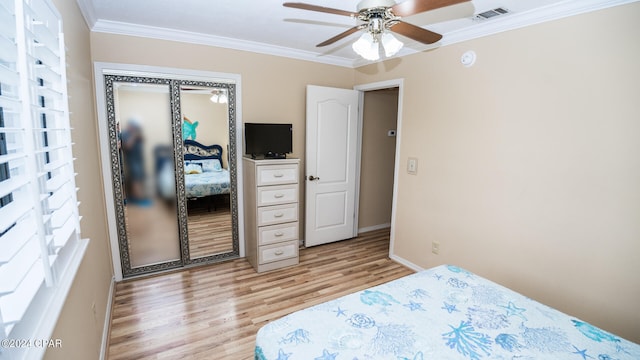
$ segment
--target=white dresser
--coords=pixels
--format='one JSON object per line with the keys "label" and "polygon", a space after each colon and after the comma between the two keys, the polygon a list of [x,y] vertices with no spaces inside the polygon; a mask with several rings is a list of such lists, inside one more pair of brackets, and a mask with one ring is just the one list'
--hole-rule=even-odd
{"label": "white dresser", "polygon": [[299,159],[278,159],[256,160],[244,157],[243,162],[245,229],[246,254],[248,260],[257,272],[262,272],[298,264],[299,232],[298,216],[299,212]]}

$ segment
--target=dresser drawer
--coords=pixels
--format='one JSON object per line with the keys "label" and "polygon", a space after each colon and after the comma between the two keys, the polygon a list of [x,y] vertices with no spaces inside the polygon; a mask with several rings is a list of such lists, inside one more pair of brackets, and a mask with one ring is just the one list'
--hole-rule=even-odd
{"label": "dresser drawer", "polygon": [[257,166],[256,172],[257,176],[257,186],[297,183],[298,181],[298,165],[264,165],[262,166]]}
{"label": "dresser drawer", "polygon": [[292,185],[287,185],[259,187],[257,190],[257,206],[275,205],[296,202],[298,202],[298,188],[297,184],[290,184]]}
{"label": "dresser drawer", "polygon": [[262,246],[263,245],[278,243],[286,241],[294,240],[298,240],[299,231],[298,228],[298,222],[294,222],[290,223],[282,224],[260,227],[258,230],[258,244]]}
{"label": "dresser drawer", "polygon": [[291,203],[293,204],[279,205],[274,206],[262,207],[258,208],[258,218],[257,225],[260,226],[276,224],[297,221],[298,219],[298,203]]}
{"label": "dresser drawer", "polygon": [[263,246],[259,248],[259,263],[263,264],[283,260],[298,257],[298,249],[299,245],[297,240],[293,240],[287,242],[271,245]]}

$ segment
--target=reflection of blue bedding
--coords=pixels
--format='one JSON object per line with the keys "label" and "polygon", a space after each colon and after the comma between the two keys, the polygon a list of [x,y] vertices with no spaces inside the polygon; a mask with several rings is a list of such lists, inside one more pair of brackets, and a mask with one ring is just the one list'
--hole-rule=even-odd
{"label": "reflection of blue bedding", "polygon": [[457,267],[443,265],[291,314],[262,327],[257,334],[255,353],[255,359],[341,359],[412,360],[435,359],[612,359],[640,359],[640,345],[632,343],[530,299]]}
{"label": "reflection of blue bedding", "polygon": [[196,174],[191,174],[185,175],[185,189],[187,198],[194,198],[203,197],[211,195],[228,194],[230,193],[230,179],[228,169],[223,169],[220,171],[213,171]]}

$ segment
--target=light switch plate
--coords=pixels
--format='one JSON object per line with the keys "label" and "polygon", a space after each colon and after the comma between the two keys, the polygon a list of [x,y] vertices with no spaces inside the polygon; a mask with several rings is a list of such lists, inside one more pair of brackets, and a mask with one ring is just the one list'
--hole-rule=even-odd
{"label": "light switch plate", "polygon": [[416,175],[417,173],[418,160],[415,158],[410,157],[409,159],[408,157],[407,167],[407,171],[409,174]]}

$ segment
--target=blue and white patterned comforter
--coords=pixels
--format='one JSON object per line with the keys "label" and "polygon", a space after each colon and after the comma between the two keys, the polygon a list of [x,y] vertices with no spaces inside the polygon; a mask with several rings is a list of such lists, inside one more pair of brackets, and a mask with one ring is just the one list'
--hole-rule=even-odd
{"label": "blue and white patterned comforter", "polygon": [[230,179],[229,172],[226,168],[219,171],[210,171],[197,174],[191,174],[185,175],[185,190],[187,198],[197,198],[211,195],[228,194],[230,193]]}
{"label": "blue and white patterned comforter", "polygon": [[607,360],[640,359],[640,346],[534,301],[517,293],[455,266],[443,265],[291,314],[262,327],[256,336],[255,359],[281,360],[310,359],[378,360],[469,359],[568,359],[583,360],[590,359]]}

